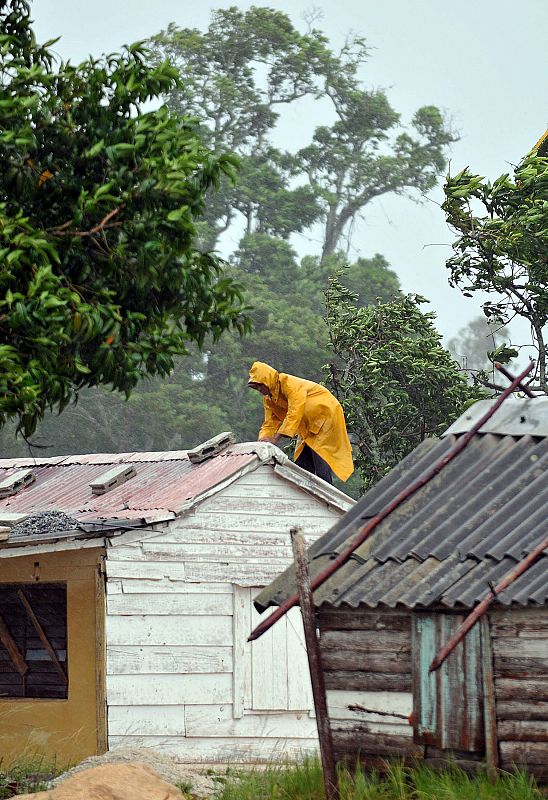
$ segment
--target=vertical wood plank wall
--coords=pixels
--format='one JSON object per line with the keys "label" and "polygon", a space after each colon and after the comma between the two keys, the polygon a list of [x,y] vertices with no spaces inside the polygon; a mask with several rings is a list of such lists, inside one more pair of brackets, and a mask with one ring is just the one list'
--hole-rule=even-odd
{"label": "vertical wood plank wall", "polygon": [[[234,704],[234,677],[243,682],[246,665],[239,660],[246,648],[234,639],[234,600],[246,595],[241,588],[264,586],[292,562],[289,527],[303,522],[308,542],[327,531],[342,513],[276,475],[268,465],[246,475],[155,535],[127,545],[112,546],[107,555],[107,687],[109,746],[158,747],[184,761],[222,762],[263,760],[317,750],[316,725],[307,708],[299,710],[275,709],[263,712],[246,709],[245,697]],[[238,609],[239,626],[248,612]]]}

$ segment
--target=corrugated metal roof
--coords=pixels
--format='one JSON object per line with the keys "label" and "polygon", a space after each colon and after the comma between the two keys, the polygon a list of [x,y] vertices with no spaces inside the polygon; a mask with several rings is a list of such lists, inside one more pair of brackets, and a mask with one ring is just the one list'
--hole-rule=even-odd
{"label": "corrugated metal roof", "polygon": [[[395,510],[355,552],[354,556],[315,592],[316,604],[384,606],[426,607],[439,604],[449,607],[472,607],[528,553],[542,542],[547,535],[548,501],[548,436],[531,435],[514,436],[486,433],[474,436],[467,448],[441,470],[438,475]],[[376,485],[327,533],[310,547],[311,575],[317,575],[355,537],[364,524],[405,488],[427,472],[455,443],[457,437],[450,433],[439,440],[426,440]],[[496,599],[503,604],[544,604],[548,602],[548,553]],[[295,589],[291,573],[286,572],[258,596],[257,603],[261,608],[282,602]]]}
{"label": "corrugated metal roof", "polygon": [[[219,490],[242,473],[265,463],[285,465],[284,475],[295,482],[306,491],[342,510],[346,510],[354,504],[351,498],[292,463],[284,453],[269,443],[250,442],[233,445],[217,455],[197,464],[191,463],[185,450],[143,453],[91,454],[31,459],[0,459],[0,481],[18,469],[32,467],[35,481],[17,493],[0,501],[0,514],[29,514],[41,511],[61,511],[82,522],[120,519],[120,528],[131,526],[139,521],[144,524],[170,519],[183,512],[213,492]],[[101,495],[93,494],[90,484],[111,466],[124,463],[134,467],[136,475],[124,483]],[[13,537],[0,545],[0,550],[9,548],[14,544]],[[104,527],[112,531],[112,522]],[[100,535],[100,525],[95,532]]]}
{"label": "corrugated metal roof", "polygon": [[[548,436],[548,396],[538,396],[531,399],[511,396],[497,409],[493,415],[480,429],[480,433],[492,432],[504,435],[521,436],[525,434],[531,434],[537,436]],[[477,402],[463,413],[443,435],[450,435],[462,433],[470,429],[497,400],[487,399]]]}
{"label": "corrugated metal roof", "polygon": [[[52,510],[61,511],[80,521],[101,520],[140,520],[152,522],[173,517],[188,504],[220,486],[254,463],[262,463],[256,447],[251,445],[237,445],[209,460],[197,465],[191,464],[184,450],[156,453],[93,454],[32,460],[26,459],[0,459],[0,480],[23,466],[34,467],[34,482],[17,493],[0,501],[0,512],[33,513]],[[105,471],[105,465],[122,464],[134,465],[136,475],[125,483],[102,495],[94,495],[89,484]],[[10,547],[9,539],[3,546]]]}

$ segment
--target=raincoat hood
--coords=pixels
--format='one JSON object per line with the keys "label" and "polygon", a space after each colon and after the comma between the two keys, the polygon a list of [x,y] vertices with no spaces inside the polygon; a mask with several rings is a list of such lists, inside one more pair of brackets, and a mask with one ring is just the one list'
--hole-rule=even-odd
{"label": "raincoat hood", "polygon": [[273,398],[277,398],[279,390],[279,373],[269,365],[259,361],[253,363],[249,372],[249,379],[248,383],[259,383],[267,386]]}

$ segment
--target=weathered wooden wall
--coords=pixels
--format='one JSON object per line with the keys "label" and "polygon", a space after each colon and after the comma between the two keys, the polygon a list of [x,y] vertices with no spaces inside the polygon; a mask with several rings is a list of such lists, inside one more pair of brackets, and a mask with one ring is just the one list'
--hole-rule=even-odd
{"label": "weathered wooden wall", "polygon": [[[468,769],[483,758],[481,753],[442,750],[431,745],[414,745],[412,725],[394,714],[411,715],[412,706],[411,613],[390,610],[334,609],[321,608],[320,613],[321,649],[336,756],[354,761],[358,756],[367,766],[382,766],[382,758],[424,758],[432,764],[444,764],[449,756]],[[510,771],[514,765],[525,769],[542,780],[548,780],[548,610],[540,608],[525,609],[496,609],[489,616],[495,688],[499,767]],[[384,713],[380,715],[349,710],[351,704]]]}
{"label": "weathered wooden wall", "polygon": [[[408,718],[412,710],[411,633],[410,616],[408,612],[332,609],[321,608],[320,613],[320,643],[336,757],[354,762],[358,756],[365,766],[380,767],[387,757],[411,758],[422,755],[423,747],[413,744],[413,730]],[[348,707],[358,705],[370,712],[355,711]]]}
{"label": "weathered wooden wall", "polygon": [[330,528],[342,512],[311,496],[264,466],[241,478],[154,536],[110,547],[107,560],[107,684],[109,745],[158,747],[184,761],[227,762],[270,759],[283,754],[295,755],[317,749],[316,726],[311,710],[306,657],[298,632],[299,614],[277,625],[253,647],[245,641],[254,621],[253,587],[263,587],[292,562],[289,528],[302,523],[309,542]]}
{"label": "weathered wooden wall", "polygon": [[493,611],[490,615],[493,649],[498,742],[499,740],[500,767],[510,770],[513,764],[525,767],[542,780],[548,780],[548,609],[535,607],[528,609],[502,609]]}

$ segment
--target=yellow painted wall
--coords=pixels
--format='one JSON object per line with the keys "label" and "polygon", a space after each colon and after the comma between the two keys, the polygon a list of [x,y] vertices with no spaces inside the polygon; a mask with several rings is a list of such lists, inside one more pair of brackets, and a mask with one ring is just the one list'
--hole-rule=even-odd
{"label": "yellow painted wall", "polygon": [[104,749],[104,730],[106,714],[99,687],[99,705],[97,701],[97,669],[101,674],[103,659],[102,648],[104,617],[101,600],[97,598],[98,570],[103,551],[98,548],[85,549],[0,559],[0,583],[35,583],[38,576],[40,582],[67,582],[67,643],[69,684],[67,699],[0,699],[0,758],[3,766],[24,755],[31,757],[39,754],[55,760],[62,767],[75,763]]}

